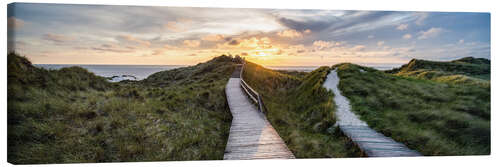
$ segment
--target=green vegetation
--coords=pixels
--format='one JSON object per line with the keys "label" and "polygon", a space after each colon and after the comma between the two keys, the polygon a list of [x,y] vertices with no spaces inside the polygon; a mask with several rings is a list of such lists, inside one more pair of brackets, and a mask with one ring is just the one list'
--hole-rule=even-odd
{"label": "green vegetation", "polygon": [[441,82],[461,84],[470,84],[484,86],[489,86],[490,74],[490,61],[482,58],[477,58],[468,57],[448,62],[438,62],[422,60],[412,59],[409,63],[402,66],[402,67],[387,71],[388,73],[392,73],[401,76],[414,77],[422,79],[427,79]]}
{"label": "green vegetation", "polygon": [[[414,60],[398,69],[391,70],[386,73],[374,69],[351,64],[339,64],[335,66],[341,79],[339,86],[343,94],[350,99],[353,110],[373,128],[396,140],[401,142],[425,155],[486,155],[490,153],[490,84],[488,80],[478,79],[489,75],[489,61],[466,58],[450,62],[435,62],[419,60]],[[458,75],[469,78],[478,83],[473,83],[468,80],[464,82],[457,82],[457,80],[441,80],[445,77],[455,77]],[[438,78],[425,73],[432,73],[439,74]]]}
{"label": "green vegetation", "polygon": [[297,158],[314,158],[337,157],[358,157],[362,155],[358,149],[334,126],[335,122],[335,117],[334,113],[335,105],[332,100],[333,95],[321,86],[329,71],[329,67],[322,67],[310,73],[296,72],[281,72],[268,69],[250,62],[245,65],[243,76],[247,82],[263,96],[263,100],[267,109],[266,115],[268,119],[284,141]]}
{"label": "green vegetation", "polygon": [[[64,68],[59,70],[47,70],[35,67],[25,58],[13,53],[8,53],[8,161],[17,164],[95,162],[222,159],[231,121],[231,116],[225,100],[224,87],[240,59],[222,55],[199,65],[155,73],[142,81],[126,81],[112,83],[79,67]],[[400,68],[383,72],[374,69],[346,63],[335,65],[341,79],[339,87],[350,100],[353,110],[374,129],[426,155],[484,155],[490,153],[490,63],[487,59],[465,58],[449,62],[438,62],[414,60]],[[267,118],[297,158],[354,157],[363,155],[335,126],[335,106],[332,93],[323,88],[322,84],[331,68],[322,67],[310,73],[298,72],[274,71],[250,62],[245,65],[243,78],[262,95],[267,109]]]}
{"label": "green vegetation", "polygon": [[34,67],[27,59],[14,53],[8,53],[8,161],[17,164],[52,163],[142,161],[175,160],[195,160],[222,159],[229,130],[231,118],[224,94],[224,87],[235,66],[231,57],[221,56],[207,62],[195,66],[160,72],[138,82],[129,81],[117,83],[108,83],[105,78],[97,76],[82,68],[76,67],[65,68],[58,70],[47,70]]}

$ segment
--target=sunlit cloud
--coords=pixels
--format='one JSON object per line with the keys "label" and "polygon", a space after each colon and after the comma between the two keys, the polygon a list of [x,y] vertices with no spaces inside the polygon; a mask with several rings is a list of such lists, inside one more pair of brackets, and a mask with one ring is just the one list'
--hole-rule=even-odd
{"label": "sunlit cloud", "polygon": [[307,29],[306,31],[305,29],[303,33],[292,29],[287,29],[289,30],[280,31],[276,34],[281,37],[292,38],[302,38],[303,36],[303,34],[307,34],[311,33],[311,30]]}
{"label": "sunlit cloud", "polygon": [[108,52],[123,53],[127,53],[134,52],[134,48],[128,47],[122,47],[118,45],[114,44],[102,44],[101,46],[97,47],[93,47],[92,50],[103,52]]}
{"label": "sunlit cloud", "polygon": [[366,11],[310,10],[256,9],[202,8],[123,6],[101,6],[26,4],[16,4],[16,13],[8,13],[9,36],[16,36],[8,40],[8,49],[21,52],[35,63],[96,64],[196,64],[222,54],[237,54],[257,63],[265,65],[330,65],[341,62],[365,63],[374,62],[404,63],[413,58],[424,58],[440,60],[449,59],[455,55],[489,58],[490,27],[488,14],[476,13],[445,13]]}
{"label": "sunlit cloud", "polygon": [[118,37],[117,35],[117,39],[120,41],[131,42],[134,44],[137,44],[148,47],[151,45],[151,42],[144,40],[139,39],[130,35],[119,35]]}
{"label": "sunlit cloud", "polygon": [[25,24],[26,23],[22,20],[14,17],[9,17],[7,20],[7,24],[9,29],[17,29],[22,28]]}
{"label": "sunlit cloud", "polygon": [[42,39],[50,41],[57,43],[62,43],[74,40],[75,38],[73,37],[59,34],[47,33],[42,36]]}
{"label": "sunlit cloud", "polygon": [[433,27],[429,29],[426,31],[422,31],[418,33],[420,34],[418,38],[419,39],[425,39],[432,38],[437,36],[443,32],[443,29],[441,28],[437,28]]}
{"label": "sunlit cloud", "polygon": [[414,14],[419,18],[416,19],[415,24],[419,25],[423,25],[425,20],[426,20],[429,15],[429,13],[421,12],[417,13]]}
{"label": "sunlit cloud", "polygon": [[367,46],[361,45],[357,45],[351,48],[353,49],[351,50],[356,51],[364,51],[366,47]]}
{"label": "sunlit cloud", "polygon": [[405,39],[411,39],[412,37],[412,35],[410,34],[405,34],[405,36],[404,34],[402,38]]}
{"label": "sunlit cloud", "polygon": [[164,23],[164,27],[170,31],[175,32],[182,32],[188,30],[192,23],[192,21],[188,19],[179,19],[176,21],[168,21],[165,25]]}
{"label": "sunlit cloud", "polygon": [[184,39],[183,44],[188,47],[192,47],[192,48],[200,46],[201,42],[198,40],[185,40]]}
{"label": "sunlit cloud", "polygon": [[406,30],[408,28],[408,24],[400,24],[399,27],[398,25],[396,29],[399,30]]}
{"label": "sunlit cloud", "polygon": [[313,46],[315,46],[317,50],[322,50],[336,46],[340,46],[344,44],[346,42],[344,41],[340,42],[330,41],[326,41],[318,40],[320,41],[315,41],[313,42]]}
{"label": "sunlit cloud", "polygon": [[215,34],[211,35],[207,35],[203,37],[202,36],[202,40],[207,41],[220,41],[224,40],[224,35],[218,34]]}
{"label": "sunlit cloud", "polygon": [[378,43],[377,41],[377,46],[383,46],[385,43],[385,41],[379,41]]}

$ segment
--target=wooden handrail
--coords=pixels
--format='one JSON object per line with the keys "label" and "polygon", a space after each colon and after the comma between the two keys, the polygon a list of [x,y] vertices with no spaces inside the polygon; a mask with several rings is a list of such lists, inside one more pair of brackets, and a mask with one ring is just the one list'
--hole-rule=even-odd
{"label": "wooden handrail", "polygon": [[243,72],[246,62],[244,59],[243,62],[240,73],[240,80],[241,80],[240,84],[243,89],[246,93],[258,106],[258,108],[261,113],[265,113],[266,109],[262,99],[261,95],[246,83],[246,82],[243,78]]}

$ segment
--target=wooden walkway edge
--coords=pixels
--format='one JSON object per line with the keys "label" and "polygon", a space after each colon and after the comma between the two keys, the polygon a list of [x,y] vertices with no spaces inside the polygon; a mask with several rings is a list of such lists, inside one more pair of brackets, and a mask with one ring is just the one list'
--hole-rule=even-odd
{"label": "wooden walkway edge", "polygon": [[353,143],[359,147],[361,151],[365,153],[369,157],[398,157],[421,156],[419,152],[410,149],[403,144],[381,134],[372,129],[363,121],[358,118],[355,114],[351,112],[350,104],[347,98],[343,96],[338,88],[338,85],[340,80],[335,69],[328,74],[323,86],[328,90],[332,90],[335,95],[335,102],[337,106],[336,117],[337,115],[337,124],[345,135],[350,138]]}
{"label": "wooden walkway edge", "polygon": [[249,99],[242,89],[240,84],[241,80],[239,75],[241,68],[240,66],[234,73],[227,83],[225,90],[228,103],[233,118],[227,143],[224,156],[224,160],[235,160],[258,159],[284,159],[295,158],[293,154],[289,149],[275,130],[265,117]]}

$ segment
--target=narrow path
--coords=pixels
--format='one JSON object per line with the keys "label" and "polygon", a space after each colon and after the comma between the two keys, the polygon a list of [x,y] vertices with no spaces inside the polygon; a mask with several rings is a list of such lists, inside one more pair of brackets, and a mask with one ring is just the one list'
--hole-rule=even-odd
{"label": "narrow path", "polygon": [[422,156],[418,152],[408,148],[403,144],[399,143],[388,137],[371,129],[366,123],[358,118],[351,110],[350,104],[348,99],[342,95],[340,90],[337,88],[340,80],[335,69],[328,74],[323,86],[328,90],[332,90],[335,95],[334,100],[337,106],[336,116],[337,118],[337,124],[343,133],[347,136],[369,157],[386,157],[409,156]]}
{"label": "narrow path", "polygon": [[263,114],[259,112],[257,108],[251,102],[240,86],[241,81],[238,74],[241,69],[239,67],[234,73],[227,83],[225,90],[227,99],[233,118],[229,136],[224,156],[224,160],[262,159],[279,158],[284,159],[291,158],[295,158],[291,151],[287,147],[276,131],[267,120]]}

